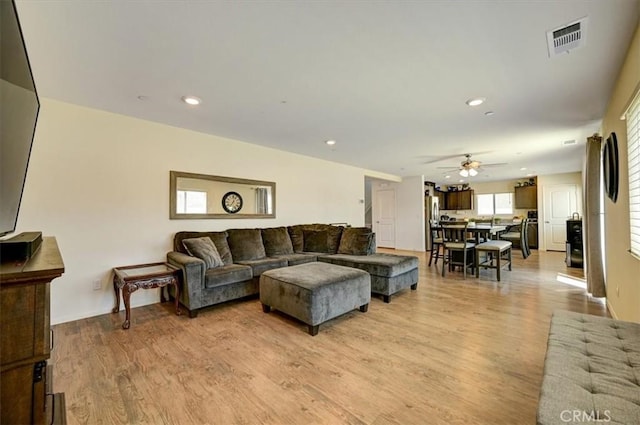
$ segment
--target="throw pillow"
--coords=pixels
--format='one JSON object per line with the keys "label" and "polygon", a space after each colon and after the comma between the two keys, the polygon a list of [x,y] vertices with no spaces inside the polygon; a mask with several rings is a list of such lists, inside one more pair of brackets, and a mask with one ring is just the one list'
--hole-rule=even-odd
{"label": "throw pillow", "polygon": [[260,229],[228,229],[228,243],[231,251],[232,257],[234,261],[246,261],[262,259],[266,257],[266,253],[264,247]]}
{"label": "throw pillow", "polygon": [[289,226],[287,229],[292,243],[293,249],[295,253],[299,253],[304,251],[304,240],[303,225],[295,225],[293,226]]}
{"label": "throw pillow", "polygon": [[205,263],[207,269],[211,269],[225,265],[224,264],[212,240],[208,237],[199,237],[201,238],[184,239],[182,242],[189,255],[202,259]]}
{"label": "throw pillow", "polygon": [[364,227],[348,227],[343,230],[338,251],[338,254],[357,255],[368,255],[371,248],[370,246],[372,242],[373,236],[371,229]]}
{"label": "throw pillow", "polygon": [[264,246],[266,254],[269,257],[280,255],[284,255],[293,254],[294,252],[291,239],[285,227],[278,227],[274,228],[267,228],[261,229]]}
{"label": "throw pillow", "polygon": [[304,236],[304,251],[308,252],[329,253],[328,240],[328,233],[325,231],[316,231],[306,230],[303,232]]}

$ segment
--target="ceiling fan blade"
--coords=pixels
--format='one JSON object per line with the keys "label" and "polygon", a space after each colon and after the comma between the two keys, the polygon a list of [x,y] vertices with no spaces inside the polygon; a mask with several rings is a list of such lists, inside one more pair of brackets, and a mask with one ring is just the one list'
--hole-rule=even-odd
{"label": "ceiling fan blade", "polygon": [[481,167],[485,167],[500,166],[508,165],[508,163],[492,163],[486,164],[482,163],[481,166]]}
{"label": "ceiling fan blade", "polygon": [[[493,151],[481,151],[483,152],[467,153],[463,153],[452,155],[446,155],[438,157],[436,156],[431,156],[436,158],[438,159],[435,159],[431,160],[421,163],[426,165],[438,162],[456,158],[464,159],[468,156],[481,155],[493,153]],[[426,156],[424,157],[428,157],[430,156]]]}
{"label": "ceiling fan blade", "polygon": [[431,161],[422,162],[422,164],[426,165],[438,162],[456,158],[464,156],[459,154],[457,155],[452,155],[439,157],[438,159],[430,160]]}

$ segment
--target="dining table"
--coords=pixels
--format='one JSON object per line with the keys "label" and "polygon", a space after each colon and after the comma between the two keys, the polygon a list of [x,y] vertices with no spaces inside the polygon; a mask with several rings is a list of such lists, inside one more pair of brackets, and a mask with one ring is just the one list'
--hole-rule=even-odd
{"label": "dining table", "polygon": [[[466,231],[469,233],[473,234],[477,244],[481,242],[482,237],[484,240],[495,239],[499,238],[499,235],[507,230],[508,226],[504,225],[495,224],[487,223],[478,223],[470,222],[467,224]],[[431,228],[435,230],[442,228],[442,225],[450,225],[446,222],[443,222],[438,225]],[[450,226],[458,226],[458,223],[451,223]]]}

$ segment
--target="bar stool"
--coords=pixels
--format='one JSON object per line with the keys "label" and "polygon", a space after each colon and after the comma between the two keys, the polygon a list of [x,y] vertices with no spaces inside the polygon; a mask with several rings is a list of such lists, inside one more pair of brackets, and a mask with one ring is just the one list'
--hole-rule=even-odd
{"label": "bar stool", "polygon": [[[476,278],[479,278],[480,267],[487,268],[496,269],[497,273],[497,281],[499,282],[501,278],[501,268],[507,266],[511,272],[511,254],[512,242],[501,240],[490,240],[476,245],[475,252]],[[480,254],[482,253],[486,254],[484,260],[480,262]]]}

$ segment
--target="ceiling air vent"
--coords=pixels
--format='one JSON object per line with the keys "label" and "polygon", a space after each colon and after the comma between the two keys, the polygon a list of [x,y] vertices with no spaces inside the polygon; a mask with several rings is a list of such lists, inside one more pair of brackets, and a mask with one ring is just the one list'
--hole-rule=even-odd
{"label": "ceiling air vent", "polygon": [[550,57],[556,56],[562,53],[567,53],[571,50],[575,49],[584,45],[586,41],[587,16],[576,21],[562,27],[547,32],[547,40],[549,56]]}

